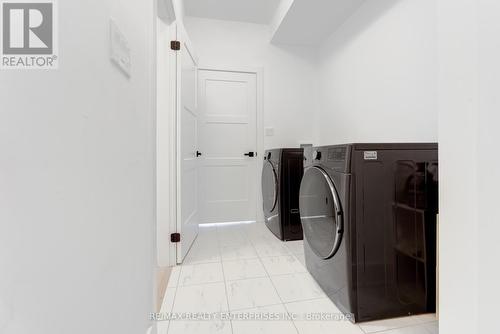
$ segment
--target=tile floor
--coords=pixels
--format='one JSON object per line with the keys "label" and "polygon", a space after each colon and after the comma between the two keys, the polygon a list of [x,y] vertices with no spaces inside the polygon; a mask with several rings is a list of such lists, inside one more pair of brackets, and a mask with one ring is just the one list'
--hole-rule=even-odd
{"label": "tile floor", "polygon": [[[174,314],[189,313],[231,314],[231,319],[218,317],[201,320],[178,319],[158,322],[158,334],[197,333],[268,333],[272,334],[307,333],[363,334],[367,333],[390,334],[438,334],[437,320],[433,314],[364,323],[356,325],[344,320],[330,320],[314,321],[303,318],[308,314],[340,314],[337,308],[324,294],[305,268],[302,241],[282,242],[275,238],[263,223],[201,226],[199,234],[183,265],[175,267],[170,278],[161,312]],[[273,321],[247,317],[274,315]]]}

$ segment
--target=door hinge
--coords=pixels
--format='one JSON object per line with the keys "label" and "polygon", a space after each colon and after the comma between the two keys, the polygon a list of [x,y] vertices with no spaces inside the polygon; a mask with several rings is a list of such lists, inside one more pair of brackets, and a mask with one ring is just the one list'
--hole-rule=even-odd
{"label": "door hinge", "polygon": [[180,50],[181,46],[181,45],[180,41],[174,40],[172,41],[171,42],[171,46],[170,46],[172,50],[176,51]]}
{"label": "door hinge", "polygon": [[180,233],[172,233],[171,236],[171,241],[172,243],[176,243],[180,242]]}

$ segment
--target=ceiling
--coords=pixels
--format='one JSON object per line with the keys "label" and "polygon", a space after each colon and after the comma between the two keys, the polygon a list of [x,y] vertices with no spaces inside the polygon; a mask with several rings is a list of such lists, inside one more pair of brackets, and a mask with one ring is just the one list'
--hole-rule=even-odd
{"label": "ceiling", "polygon": [[[348,19],[366,0],[314,0],[314,5],[311,0],[294,0],[273,36],[272,42],[276,44],[287,44],[317,46],[319,45]],[[380,4],[378,7],[383,8]]]}
{"label": "ceiling", "polygon": [[272,19],[281,0],[184,0],[185,11],[185,15],[199,17],[224,20],[248,22],[263,24],[269,24]]}

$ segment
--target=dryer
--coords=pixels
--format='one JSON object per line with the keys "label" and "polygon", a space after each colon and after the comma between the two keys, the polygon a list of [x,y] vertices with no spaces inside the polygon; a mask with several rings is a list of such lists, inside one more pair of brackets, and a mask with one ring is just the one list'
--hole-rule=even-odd
{"label": "dryer", "polygon": [[436,217],[438,206],[437,189],[438,179],[437,175],[438,157],[437,144],[425,143],[421,144],[356,144],[329,146],[305,149],[305,169],[300,190],[300,210],[303,229],[306,267],[331,300],[355,322],[373,320],[435,311],[436,239]]}
{"label": "dryer", "polygon": [[299,194],[300,184],[303,173],[303,148],[281,148],[269,150],[265,152],[262,174],[262,192],[263,206],[265,222],[270,231],[278,238],[283,241],[292,240],[301,240],[303,236],[299,210]]}

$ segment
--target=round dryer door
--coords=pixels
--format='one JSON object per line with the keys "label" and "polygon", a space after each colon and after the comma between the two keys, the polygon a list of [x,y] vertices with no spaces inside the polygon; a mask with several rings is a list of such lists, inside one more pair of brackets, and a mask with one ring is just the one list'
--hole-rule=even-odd
{"label": "round dryer door", "polygon": [[262,175],[262,186],[263,202],[264,212],[268,213],[272,212],[276,206],[277,202],[278,194],[278,186],[277,175],[274,167],[270,161],[266,161],[263,168]]}
{"label": "round dryer door", "polygon": [[323,169],[313,166],[306,170],[303,177],[300,190],[300,213],[304,236],[312,249],[317,256],[323,259],[328,259],[335,255],[341,243],[343,232],[343,227],[341,207],[337,192],[331,179]]}

